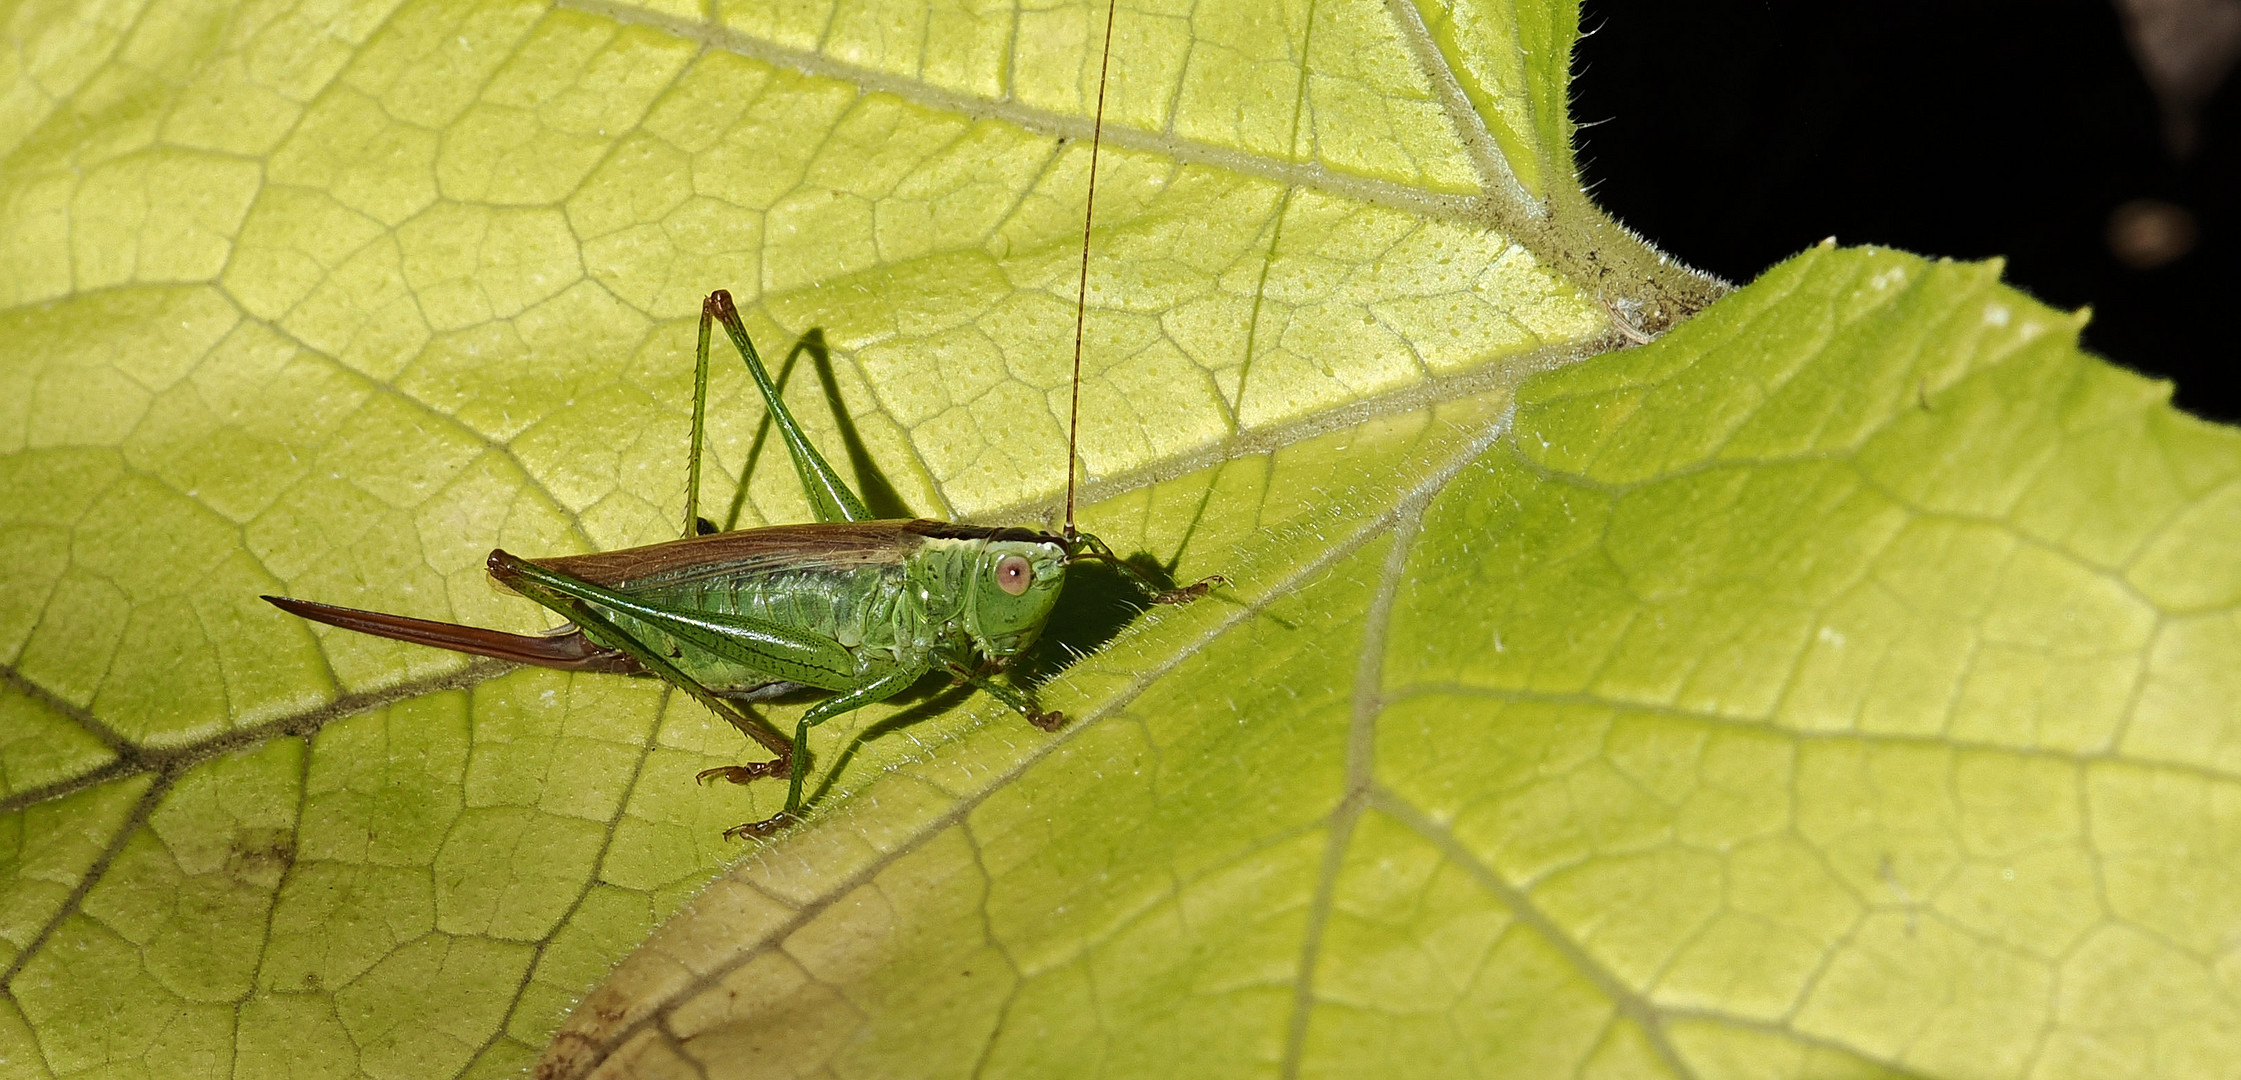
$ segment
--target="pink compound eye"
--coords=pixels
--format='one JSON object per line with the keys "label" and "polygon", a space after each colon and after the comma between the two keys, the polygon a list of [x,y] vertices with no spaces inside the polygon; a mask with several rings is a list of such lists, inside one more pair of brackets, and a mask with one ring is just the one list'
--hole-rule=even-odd
{"label": "pink compound eye", "polygon": [[1009,555],[1000,560],[995,569],[998,585],[1007,593],[1014,596],[1022,595],[1033,581],[1033,567],[1027,559],[1018,555]]}

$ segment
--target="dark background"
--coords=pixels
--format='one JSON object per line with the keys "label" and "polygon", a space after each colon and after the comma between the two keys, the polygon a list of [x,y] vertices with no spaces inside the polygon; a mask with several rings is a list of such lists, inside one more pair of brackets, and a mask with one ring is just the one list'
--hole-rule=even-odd
{"label": "dark background", "polygon": [[[1597,201],[1676,258],[1739,283],[1824,237],[1968,259],[2007,256],[2007,281],[2060,308],[2094,307],[2086,347],[2122,365],[2176,382],[2175,403],[2198,416],[2241,422],[2241,244],[2237,244],[2236,203],[2241,191],[2241,78],[2230,71],[2202,115],[2195,151],[2182,159],[2167,149],[2159,106],[2127,46],[2116,11],[2105,1],[1816,3],[1809,0],[1715,0],[1689,3],[1587,0],[1576,54],[1573,116],[1582,125],[1580,161]],[[2132,269],[2113,255],[2106,236],[2112,209],[2146,197],[2190,210],[2199,228],[2190,253],[2154,270]]]}

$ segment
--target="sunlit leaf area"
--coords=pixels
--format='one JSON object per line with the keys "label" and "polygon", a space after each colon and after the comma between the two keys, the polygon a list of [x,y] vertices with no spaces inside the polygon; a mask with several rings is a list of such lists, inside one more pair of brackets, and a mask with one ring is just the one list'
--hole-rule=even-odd
{"label": "sunlit leaf area", "polygon": [[[1576,4],[1185,0],[1102,3],[153,3],[11,5],[0,82],[0,1077],[879,1077],[2199,1077],[2241,1060],[2241,435],[2170,409],[2169,389],[2079,351],[2081,319],[2002,286],[1998,264],[1818,246],[1737,287],[1691,272],[1598,211],[1581,187],[1566,106]],[[881,513],[1049,529],[1062,513],[1091,158],[1078,452],[1081,522],[1148,574],[1227,582],[1193,605],[1143,608],[1114,571],[1078,563],[1040,651],[1009,674],[1070,720],[1046,734],[988,695],[936,679],[816,729],[807,819],[763,839],[722,835],[781,808],[784,783],[696,784],[697,772],[768,755],[658,679],[525,668],[318,627],[267,606],[264,593],[534,634],[555,617],[488,581],[488,552],[569,555],[673,540],[685,526],[697,315],[709,290],[729,289],[812,438]],[[697,505],[725,528],[809,521],[810,509],[758,396],[718,335]],[[756,706],[787,731],[812,698]]]}

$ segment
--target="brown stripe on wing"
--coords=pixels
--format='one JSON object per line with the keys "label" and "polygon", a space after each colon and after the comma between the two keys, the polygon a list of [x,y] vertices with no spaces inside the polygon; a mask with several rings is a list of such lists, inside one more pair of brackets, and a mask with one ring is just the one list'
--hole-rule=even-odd
{"label": "brown stripe on wing", "polygon": [[310,620],[371,635],[543,667],[565,670],[635,675],[644,669],[623,652],[596,645],[576,629],[560,634],[530,636],[268,595],[261,597],[282,610]]}
{"label": "brown stripe on wing", "polygon": [[904,523],[905,531],[931,538],[1063,543],[1063,538],[1056,534],[1022,527],[993,527],[919,519]]}
{"label": "brown stripe on wing", "polygon": [[622,590],[682,583],[729,575],[762,572],[807,564],[842,566],[901,562],[918,548],[927,534],[911,528],[919,523],[904,519],[861,522],[809,523],[764,527],[693,537],[615,551],[529,560],[538,566],[608,588]]}

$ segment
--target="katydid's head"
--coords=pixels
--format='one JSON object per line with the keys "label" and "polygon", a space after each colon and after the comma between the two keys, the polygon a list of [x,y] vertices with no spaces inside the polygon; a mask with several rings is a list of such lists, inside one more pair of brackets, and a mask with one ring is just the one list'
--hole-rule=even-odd
{"label": "katydid's head", "polygon": [[993,538],[983,543],[974,571],[966,624],[977,648],[992,660],[1016,655],[1034,643],[1048,619],[1062,587],[1069,556],[1065,545],[1055,537],[1031,539]]}

